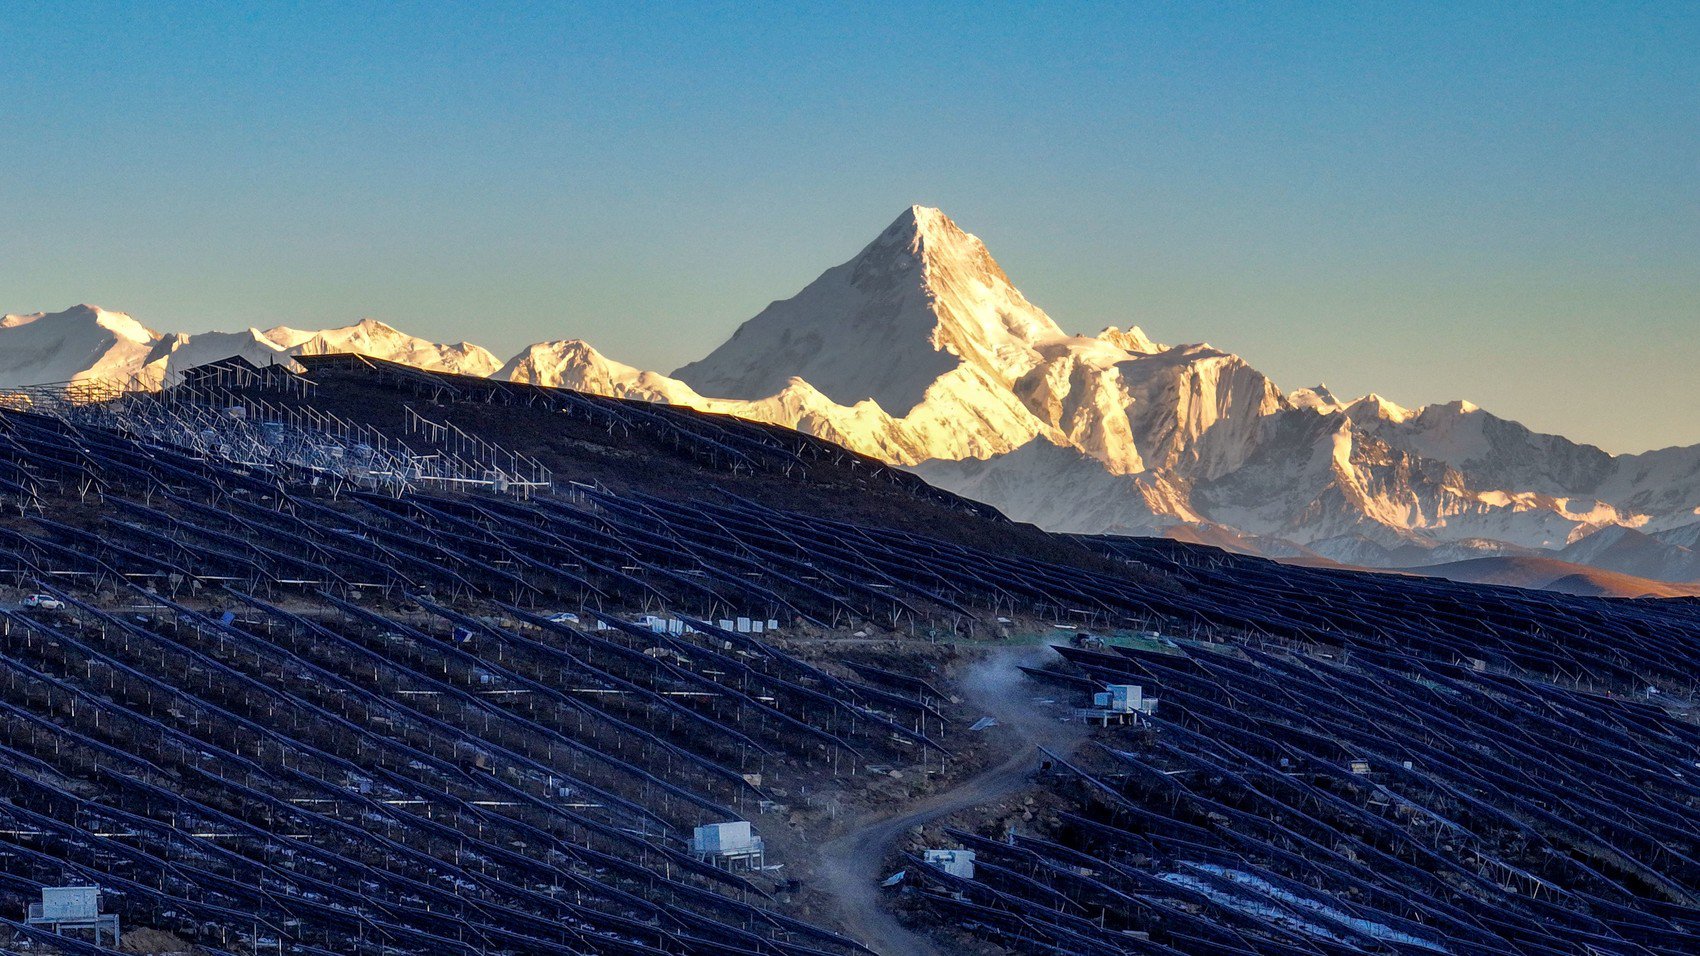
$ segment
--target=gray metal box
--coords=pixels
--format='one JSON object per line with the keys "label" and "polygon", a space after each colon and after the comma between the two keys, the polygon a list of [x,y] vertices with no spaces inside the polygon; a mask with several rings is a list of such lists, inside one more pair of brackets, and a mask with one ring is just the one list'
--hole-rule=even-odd
{"label": "gray metal box", "polygon": [[95,919],[99,914],[99,886],[77,886],[73,887],[43,887],[42,892],[42,919],[46,921],[65,922]]}
{"label": "gray metal box", "polygon": [[752,849],[755,842],[750,823],[746,821],[738,821],[698,826],[694,832],[693,848],[697,853],[714,854],[746,851]]}

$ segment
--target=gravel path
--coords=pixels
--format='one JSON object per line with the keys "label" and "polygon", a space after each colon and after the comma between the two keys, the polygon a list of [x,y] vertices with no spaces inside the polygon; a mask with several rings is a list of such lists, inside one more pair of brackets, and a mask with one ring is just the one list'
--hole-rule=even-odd
{"label": "gravel path", "polygon": [[1042,662],[1052,653],[1046,648],[1000,648],[967,672],[960,688],[971,720],[983,714],[995,717],[999,725],[981,732],[1000,736],[999,747],[1010,754],[1000,764],[889,816],[872,815],[852,826],[844,835],[822,846],[817,875],[820,885],[838,901],[843,930],[884,956],[937,956],[940,952],[929,940],[908,930],[881,904],[880,869],[893,844],[908,831],[963,810],[1004,799],[1029,788],[1031,771],[1038,765],[1037,746],[1067,753],[1084,735],[1084,727],[1059,720],[1065,709],[1040,703],[1038,698],[1051,696],[1049,688],[1033,683],[1017,666]]}

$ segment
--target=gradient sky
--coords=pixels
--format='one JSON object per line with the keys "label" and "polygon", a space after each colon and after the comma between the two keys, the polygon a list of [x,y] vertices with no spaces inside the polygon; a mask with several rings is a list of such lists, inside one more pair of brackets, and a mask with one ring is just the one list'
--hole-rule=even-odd
{"label": "gradient sky", "polygon": [[1245,4],[831,5],[800,13],[794,4],[375,5],[294,3],[254,12],[223,5],[15,3],[0,4],[0,313],[51,310],[92,301],[164,330],[344,324],[368,314],[429,338],[478,341],[505,357],[534,339],[582,337],[626,363],[667,370],[707,352],[743,320],[853,254],[910,203],[937,205],[985,241],[1021,289],[1071,331],[1137,323],[1162,342],[1208,341],[1239,353],[1288,389],[1324,380],[1343,397],[1374,390],[1408,406],[1463,397],[1524,423],[1624,452],[1700,440],[1700,3]]}

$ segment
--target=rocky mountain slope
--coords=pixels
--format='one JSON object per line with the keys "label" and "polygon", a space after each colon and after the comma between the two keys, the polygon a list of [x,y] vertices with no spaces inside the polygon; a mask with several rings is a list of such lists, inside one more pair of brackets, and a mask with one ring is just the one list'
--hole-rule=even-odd
{"label": "rocky mountain slope", "polygon": [[1570,562],[1551,557],[1507,557],[1479,558],[1409,569],[1410,573],[1467,583],[1507,586],[1554,591],[1585,597],[1700,597],[1700,584],[1664,582]]}
{"label": "rocky mountain slope", "polygon": [[1134,328],[1071,335],[1019,292],[982,243],[934,208],[909,208],[857,255],[743,324],[725,344],[670,376],[620,364],[580,340],[543,341],[502,363],[478,346],[431,344],[370,320],[339,330],[161,335],[120,314],[88,307],[0,320],[0,385],[122,374],[163,382],[174,370],[232,353],[263,361],[329,351],[358,351],[429,368],[675,404],[794,427],[917,471],[937,485],[993,504],[1013,517],[1059,531],[1169,534],[1279,557],[1303,556],[1374,567],[1411,567],[1494,556],[1550,555],[1640,577],[1683,582],[1700,577],[1700,446],[1618,457],[1558,436],[1540,434],[1462,401],[1409,410],[1375,394],[1343,402],[1322,386],[1285,391],[1243,359],[1205,344],[1159,345]]}

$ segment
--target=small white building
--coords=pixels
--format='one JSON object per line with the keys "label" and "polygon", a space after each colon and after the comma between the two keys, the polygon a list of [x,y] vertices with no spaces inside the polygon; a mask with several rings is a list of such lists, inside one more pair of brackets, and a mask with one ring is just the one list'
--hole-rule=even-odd
{"label": "small white building", "polygon": [[758,869],[765,865],[764,845],[762,838],[754,833],[749,821],[732,821],[695,827],[692,843],[692,853],[698,858],[730,869],[739,868]]}
{"label": "small white building", "polygon": [[1075,712],[1080,719],[1106,725],[1113,723],[1124,724],[1132,720],[1138,721],[1137,715],[1150,716],[1156,712],[1158,698],[1145,696],[1141,685],[1125,684],[1107,684],[1104,691],[1095,693],[1092,699],[1092,707],[1079,709]]}
{"label": "small white building", "polygon": [[958,849],[926,849],[923,855],[924,862],[953,876],[970,880],[974,878],[976,853],[970,850]]}
{"label": "small white building", "polygon": [[1106,691],[1094,694],[1094,706],[1104,709],[1124,713],[1142,712],[1143,707],[1143,689],[1141,685],[1121,684],[1106,685]]}
{"label": "small white building", "polygon": [[73,886],[69,887],[42,887],[42,902],[30,904],[26,922],[30,925],[49,927],[56,936],[67,930],[94,930],[94,944],[102,946],[104,934],[110,931],[112,948],[117,949],[120,941],[119,918],[116,914],[100,914],[100,889],[96,886]]}

